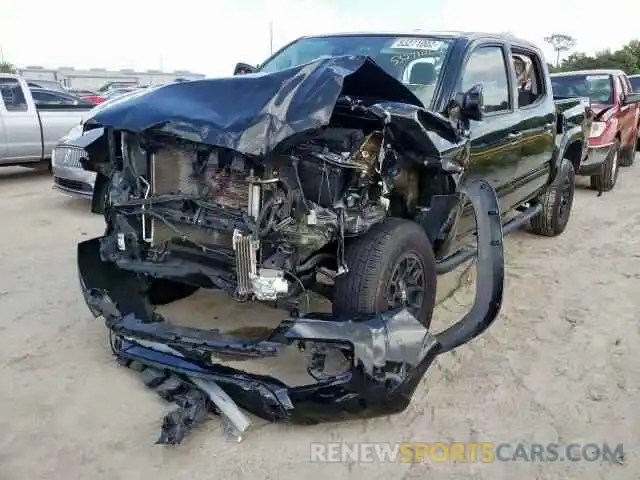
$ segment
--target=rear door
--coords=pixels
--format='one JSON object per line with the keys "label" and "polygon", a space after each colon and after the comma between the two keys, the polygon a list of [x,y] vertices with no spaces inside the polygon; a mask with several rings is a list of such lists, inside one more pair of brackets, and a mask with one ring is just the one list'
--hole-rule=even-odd
{"label": "rear door", "polygon": [[27,91],[26,95],[20,82],[14,77],[0,76],[0,92],[2,99],[0,107],[0,115],[2,119],[5,142],[4,156],[1,160],[5,163],[19,161],[39,161],[42,156],[42,146],[39,116]]}
{"label": "rear door", "polygon": [[547,184],[555,145],[556,111],[552,93],[548,87],[545,71],[540,56],[533,50],[527,46],[511,45],[511,62],[519,62],[525,66],[524,73],[518,82],[514,74],[514,95],[517,100],[517,112],[514,129],[521,137],[521,157],[513,176],[509,195],[512,199],[511,207],[529,199],[540,191]]}

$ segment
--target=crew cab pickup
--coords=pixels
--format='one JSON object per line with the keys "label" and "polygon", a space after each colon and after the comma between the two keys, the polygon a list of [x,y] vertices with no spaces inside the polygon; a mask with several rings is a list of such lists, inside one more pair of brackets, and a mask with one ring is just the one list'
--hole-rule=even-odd
{"label": "crew cab pickup", "polygon": [[[257,68],[238,63],[234,77],[170,84],[114,103],[87,118],[73,146],[84,149],[83,167],[97,173],[96,183],[106,185],[105,233],[78,244],[78,269],[84,298],[93,315],[104,318],[113,338],[112,349],[122,363],[143,372],[148,385],[168,399],[180,394],[181,410],[166,419],[159,443],[178,443],[212,401],[240,437],[250,424],[239,406],[267,419],[312,422],[390,414],[404,409],[433,359],[480,335],[498,317],[504,290],[503,235],[527,223],[536,235],[559,236],[569,223],[574,195],[574,172],[584,157],[586,109],[581,100],[565,101],[560,114],[553,99],[546,60],[536,45],[508,36],[477,33],[444,35],[367,33],[303,37],[282,48]],[[177,326],[159,317],[153,307],[187,296],[199,288],[221,290],[240,302],[262,302],[289,312],[269,334],[250,337]],[[478,275],[475,301],[469,313],[443,332],[430,331],[438,274],[450,271],[475,255]],[[221,358],[262,358],[277,355],[290,345],[299,347],[311,384],[291,387],[274,377],[240,371],[221,364]],[[332,314],[303,312],[307,291],[316,291],[332,301]],[[344,357],[346,368],[326,370],[327,354]],[[94,208],[101,208],[103,194],[94,194]]]}
{"label": "crew cab pickup", "polygon": [[632,85],[626,74],[619,70],[584,70],[551,74],[554,95],[558,98],[585,97],[589,99],[592,123],[590,127],[587,158],[578,171],[582,175],[589,176],[592,187],[602,191],[614,189],[619,173],[618,166],[629,166],[633,164],[640,125],[640,93],[634,93]]}
{"label": "crew cab pickup", "polygon": [[[43,161],[49,161],[54,147],[58,140],[80,121],[83,113],[91,109],[92,105],[87,102],[79,102],[65,101],[56,103],[52,102],[35,100],[26,81],[19,76],[0,73],[0,166],[20,165],[25,166],[33,166]],[[43,98],[48,92],[40,92]],[[57,93],[52,91],[50,96]]]}

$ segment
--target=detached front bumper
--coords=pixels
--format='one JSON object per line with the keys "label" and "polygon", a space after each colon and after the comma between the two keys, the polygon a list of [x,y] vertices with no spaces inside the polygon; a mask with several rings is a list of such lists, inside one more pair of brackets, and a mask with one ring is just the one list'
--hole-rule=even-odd
{"label": "detached front bumper", "polygon": [[[218,332],[173,326],[154,317],[153,310],[144,293],[145,286],[137,274],[119,269],[115,264],[101,261],[99,237],[78,244],[78,266],[81,285],[86,302],[94,315],[103,317],[114,338],[113,351],[123,364],[142,372],[145,383],[166,398],[180,404],[180,409],[165,418],[159,443],[178,443],[193,424],[202,419],[205,411],[216,411],[229,423],[238,437],[248,428],[248,421],[240,409],[244,409],[264,419],[308,424],[352,418],[364,418],[398,413],[406,408],[417,386],[437,356],[471,340],[489,327],[499,314],[503,293],[504,271],[501,218],[495,192],[486,182],[475,180],[462,188],[473,204],[478,224],[477,281],[475,301],[470,311],[455,325],[436,335],[429,332],[406,310],[390,311],[359,318],[339,319],[322,313],[286,318],[265,341],[228,337]],[[349,350],[352,362],[348,371],[310,385],[291,387],[273,377],[248,373],[213,362],[212,355],[221,354],[259,358],[273,356],[292,344],[338,344]]]}

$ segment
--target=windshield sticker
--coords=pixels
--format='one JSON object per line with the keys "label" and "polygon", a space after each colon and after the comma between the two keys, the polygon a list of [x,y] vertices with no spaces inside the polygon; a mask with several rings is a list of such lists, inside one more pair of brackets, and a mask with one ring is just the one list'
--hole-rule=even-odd
{"label": "windshield sticker", "polygon": [[394,40],[389,48],[394,49],[409,49],[416,50],[437,51],[441,49],[444,42],[430,39],[426,38],[410,38],[402,37]]}
{"label": "windshield sticker", "polygon": [[605,80],[609,80],[610,76],[605,74],[603,75],[590,75],[586,76],[586,80],[590,81]]}
{"label": "windshield sticker", "polygon": [[394,65],[403,65],[420,58],[424,59],[425,62],[432,63],[436,64],[436,58],[432,57],[432,52],[426,51],[414,51],[405,53],[393,55],[390,59],[390,62]]}

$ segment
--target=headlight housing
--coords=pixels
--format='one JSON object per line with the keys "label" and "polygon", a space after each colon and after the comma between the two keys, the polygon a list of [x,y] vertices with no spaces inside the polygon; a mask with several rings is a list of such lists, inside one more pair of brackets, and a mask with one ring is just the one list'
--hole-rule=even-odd
{"label": "headlight housing", "polygon": [[603,134],[606,129],[607,125],[606,122],[593,122],[591,126],[590,137],[591,138],[595,138],[599,137]]}

